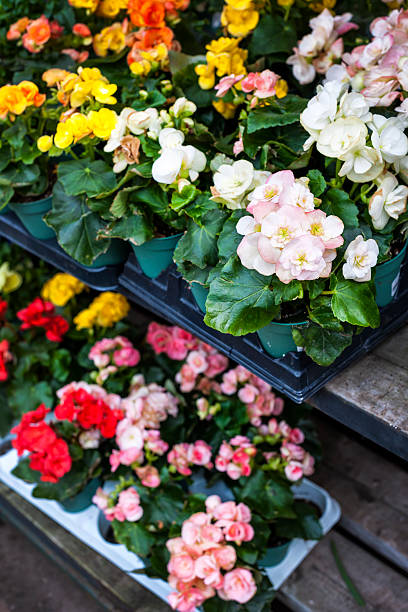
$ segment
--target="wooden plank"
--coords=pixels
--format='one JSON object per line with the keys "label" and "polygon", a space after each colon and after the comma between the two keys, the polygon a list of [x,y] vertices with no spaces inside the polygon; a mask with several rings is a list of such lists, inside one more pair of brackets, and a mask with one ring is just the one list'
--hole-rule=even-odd
{"label": "wooden plank", "polygon": [[374,351],[375,355],[404,369],[408,369],[408,325],[406,325],[390,338],[377,347]]}
{"label": "wooden plank", "polygon": [[73,536],[67,531],[6,486],[0,483],[0,511],[6,518],[32,539],[39,547],[97,599],[109,611],[123,610],[127,612],[165,612],[169,610],[168,606],[114,565]]}
{"label": "wooden plank", "polygon": [[339,574],[330,547],[330,540],[334,541],[344,566],[366,603],[365,610],[369,612],[375,611],[388,612],[408,612],[408,579],[403,576],[339,534],[333,533],[320,542],[317,546],[285,584],[280,591],[279,598],[295,612],[356,612],[362,609],[353,598]]}

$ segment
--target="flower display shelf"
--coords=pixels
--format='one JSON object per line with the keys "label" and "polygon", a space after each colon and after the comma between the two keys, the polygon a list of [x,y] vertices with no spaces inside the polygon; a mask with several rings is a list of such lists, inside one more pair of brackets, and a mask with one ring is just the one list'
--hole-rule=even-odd
{"label": "flower display shelf", "polygon": [[[85,510],[74,514],[66,512],[57,502],[32,497],[31,492],[34,485],[28,484],[13,476],[11,472],[17,463],[18,459],[16,450],[11,450],[0,457],[0,480],[6,485],[94,550],[106,558],[112,563],[163,600],[167,602],[167,596],[173,589],[163,580],[150,578],[142,573],[131,573],[143,568],[143,561],[123,545],[110,543],[103,538],[98,525],[100,512],[96,506],[92,506]],[[296,495],[317,505],[320,509],[322,514],[320,520],[324,536],[328,533],[340,518],[341,513],[339,504],[325,490],[305,478],[301,485],[296,487]],[[279,564],[266,570],[275,589],[279,589],[285,581],[318,543],[317,541],[307,541],[295,538],[291,543],[286,558]]]}
{"label": "flower display shelf", "polygon": [[408,318],[408,310],[406,306],[408,295],[408,272],[406,264],[402,270],[398,294],[391,304],[381,310],[381,326],[377,329],[368,329],[354,338],[353,342],[331,366],[322,367],[313,362],[304,352],[292,352],[275,360],[264,351],[255,333],[242,337],[235,337],[215,331],[204,324],[202,312],[196,304],[188,286],[172,265],[156,279],[150,279],[143,274],[133,254],[131,254],[119,279],[120,289],[128,298],[168,320],[183,327],[210,344],[269,383],[277,390],[285,394],[296,402],[301,403],[321,389],[325,384],[350,364],[364,355],[401,326]]}
{"label": "flower display shelf", "polygon": [[0,236],[4,237],[52,265],[64,271],[73,275],[90,287],[98,291],[114,291],[118,289],[118,277],[121,270],[121,266],[104,266],[93,268],[88,268],[77,263],[58,246],[56,239],[45,240],[39,240],[30,235],[13,212],[9,212],[0,215]]}

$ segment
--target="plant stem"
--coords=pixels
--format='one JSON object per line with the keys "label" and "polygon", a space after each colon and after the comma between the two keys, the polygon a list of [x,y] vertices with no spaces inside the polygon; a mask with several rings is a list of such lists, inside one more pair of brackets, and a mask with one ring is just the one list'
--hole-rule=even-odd
{"label": "plant stem", "polygon": [[332,540],[330,543],[330,548],[335,561],[336,565],[341,576],[349,591],[358,605],[365,608],[366,603],[362,596],[348,574],[339,556],[335,543]]}

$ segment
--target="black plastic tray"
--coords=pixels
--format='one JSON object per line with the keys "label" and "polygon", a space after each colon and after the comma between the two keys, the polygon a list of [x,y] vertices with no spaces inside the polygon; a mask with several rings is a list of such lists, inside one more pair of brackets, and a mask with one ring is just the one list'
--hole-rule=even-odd
{"label": "black plastic tray", "polygon": [[118,278],[123,268],[123,264],[119,266],[104,266],[93,268],[89,268],[76,262],[66,253],[59,246],[56,239],[45,240],[39,240],[30,235],[13,212],[0,214],[0,235],[6,238],[52,265],[66,272],[71,274],[93,289],[99,291],[118,291]]}
{"label": "black plastic tray", "polygon": [[401,272],[400,289],[397,296],[391,304],[381,310],[381,327],[374,330],[368,329],[354,338],[353,342],[331,366],[322,367],[313,362],[304,352],[292,352],[279,359],[274,359],[263,350],[256,334],[249,334],[244,337],[235,337],[215,331],[205,325],[203,321],[203,314],[196,304],[187,283],[183,280],[173,264],[156,279],[150,279],[143,274],[134,255],[131,254],[119,279],[120,291],[130,299],[168,320],[185,328],[215,347],[235,361],[243,365],[269,383],[277,390],[299,403],[309,398],[352,362],[360,358],[402,325],[408,318],[408,278],[406,265]]}

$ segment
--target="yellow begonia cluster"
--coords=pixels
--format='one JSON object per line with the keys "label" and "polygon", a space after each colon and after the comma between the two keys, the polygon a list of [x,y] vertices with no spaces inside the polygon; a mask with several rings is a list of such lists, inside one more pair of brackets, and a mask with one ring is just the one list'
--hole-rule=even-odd
{"label": "yellow begonia cluster", "polygon": [[195,71],[199,78],[199,86],[203,89],[210,89],[214,87],[215,83],[215,74],[219,77],[232,74],[246,74],[246,69],[244,65],[249,51],[239,48],[240,39],[222,37],[212,41],[206,47],[207,51],[206,56],[207,64],[203,64],[195,66]]}
{"label": "yellow begonia cluster", "polygon": [[63,307],[76,295],[81,293],[86,287],[86,285],[71,275],[64,273],[58,273],[45,283],[42,289],[41,294],[42,298],[53,303],[56,306]]}
{"label": "yellow begonia cluster", "polygon": [[164,43],[160,43],[156,47],[149,51],[139,51],[140,58],[139,60],[131,63],[129,67],[130,67],[131,72],[137,76],[147,76],[150,72],[158,69],[167,70],[169,69],[168,51],[167,47]]}
{"label": "yellow begonia cluster", "polygon": [[[325,9],[332,9],[334,8],[336,4],[336,0],[320,0],[322,1],[307,0],[311,9],[316,12],[319,13]],[[391,7],[391,5],[387,5],[391,8],[398,8],[399,4],[397,2],[395,7]]]}
{"label": "yellow begonia cluster", "polygon": [[96,325],[102,327],[111,327],[126,316],[130,310],[130,306],[125,297],[120,294],[111,292],[104,292],[97,296],[93,301],[88,308],[82,311],[74,318],[74,322],[78,330],[87,328],[91,328]]}
{"label": "yellow begonia cluster", "polygon": [[221,17],[221,24],[226,27],[229,34],[235,37],[246,37],[250,32],[256,28],[259,20],[259,13],[252,0],[226,0],[226,3],[223,9]]}
{"label": "yellow begonia cluster", "polygon": [[0,291],[4,293],[8,293],[12,292],[16,290],[20,287],[22,283],[22,279],[21,275],[14,271],[10,269],[8,262],[4,262],[0,267]]}
{"label": "yellow begonia cluster", "polygon": [[69,0],[70,5],[77,9],[85,9],[88,13],[92,13],[96,12],[98,16],[109,18],[115,18],[121,10],[127,8],[128,0]]}
{"label": "yellow begonia cluster", "polygon": [[117,85],[109,83],[108,79],[104,77],[98,68],[82,68],[80,67],[77,74],[58,69],[51,69],[45,72],[42,77],[49,87],[57,86],[58,90],[57,97],[60,103],[76,108],[80,107],[86,102],[91,102],[94,100],[103,104],[115,104],[117,101],[113,95],[117,89]]}
{"label": "yellow begonia cluster", "polygon": [[108,51],[112,51],[115,53],[120,53],[126,46],[124,29],[121,23],[115,23],[105,28],[99,33],[94,36],[93,43],[93,47],[96,54],[101,57],[105,57],[108,53]]}
{"label": "yellow begonia cluster", "polygon": [[112,109],[103,108],[98,111],[91,111],[86,115],[79,113],[75,113],[57,125],[57,130],[53,139],[51,136],[43,136],[38,139],[37,144],[40,151],[45,152],[51,149],[53,144],[60,149],[65,149],[81,140],[87,136],[99,138],[103,140],[108,140],[117,122],[117,115]]}
{"label": "yellow begonia cluster", "polygon": [[45,101],[46,97],[44,94],[40,94],[37,85],[30,81],[22,81],[17,85],[7,85],[0,87],[0,118],[3,119],[7,117],[8,113],[12,115],[20,115],[30,106],[40,107]]}

